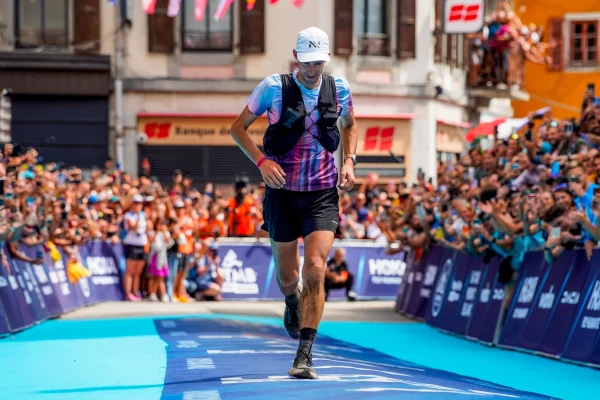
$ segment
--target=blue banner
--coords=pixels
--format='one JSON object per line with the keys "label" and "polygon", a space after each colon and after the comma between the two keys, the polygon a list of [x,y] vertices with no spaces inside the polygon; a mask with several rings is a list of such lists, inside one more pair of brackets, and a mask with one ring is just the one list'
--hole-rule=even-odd
{"label": "blue banner", "polygon": [[582,362],[591,362],[592,353],[597,344],[597,340],[600,330],[600,253],[595,251],[590,266],[590,270],[592,278],[587,286],[586,290],[583,294],[583,298],[569,335],[566,346],[562,355],[563,358]]}
{"label": "blue banner", "polygon": [[412,279],[414,283],[411,294],[412,298],[409,300],[407,309],[408,313],[419,319],[426,319],[428,307],[434,292],[434,288],[438,274],[440,260],[445,256],[444,249],[435,248],[423,255],[413,275]]}
{"label": "blue banner", "polygon": [[89,279],[91,291],[91,297],[90,302],[115,301],[119,301],[124,299],[122,283],[121,262],[124,259],[123,248],[122,244],[114,245],[99,241],[97,242],[91,242],[82,247],[80,252],[84,265],[92,275]]}
{"label": "blue banner", "polygon": [[5,313],[1,304],[0,302],[0,337],[5,335],[9,333],[11,329],[10,328],[7,321]]}
{"label": "blue banner", "polygon": [[475,309],[475,306],[481,286],[483,274],[486,267],[478,256],[471,255],[467,255],[467,275],[463,285],[464,287],[458,308],[459,311],[456,317],[451,330],[453,332],[462,335],[466,335],[470,324],[474,317],[473,313]]}
{"label": "blue banner", "polygon": [[518,347],[521,333],[529,316],[537,301],[538,296],[540,292],[539,289],[543,284],[543,280],[550,267],[544,262],[544,255],[542,251],[537,251],[525,254],[520,270],[520,279],[505,321],[502,334],[500,338],[499,344],[508,347]]}
{"label": "blue banner", "polygon": [[595,268],[590,268],[592,264],[588,260],[585,251],[577,251],[575,255],[575,259],[573,264],[569,271],[564,271],[565,279],[565,283],[556,304],[542,338],[541,342],[537,348],[539,352],[551,355],[558,355],[562,353],[569,336],[573,322],[580,307],[585,292],[585,288],[590,284],[595,272]]}
{"label": "blue banner", "polygon": [[454,308],[451,304],[449,306],[447,300],[447,295],[453,279],[454,271],[454,257],[456,253],[448,250],[442,253],[444,254],[440,260],[441,269],[438,274],[432,299],[426,318],[427,322],[432,325],[437,327],[441,327],[445,325],[445,321],[450,317]]}
{"label": "blue banner", "polygon": [[561,257],[552,264],[547,266],[543,280],[536,295],[537,300],[533,306],[526,320],[519,340],[518,347],[532,350],[536,350],[541,342],[546,331],[554,310],[560,299],[560,295],[566,282],[565,278],[571,270],[576,259],[577,251],[570,251],[564,253]]}

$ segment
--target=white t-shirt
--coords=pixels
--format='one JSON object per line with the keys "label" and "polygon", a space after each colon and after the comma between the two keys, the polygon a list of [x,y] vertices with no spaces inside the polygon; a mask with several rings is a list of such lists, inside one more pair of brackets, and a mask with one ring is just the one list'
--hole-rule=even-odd
{"label": "white t-shirt", "polygon": [[[125,214],[124,219],[125,228],[127,232],[126,236],[122,243],[136,246],[145,246],[147,241],[146,229],[147,225],[145,214],[143,211],[137,214],[130,211]],[[139,220],[136,230],[130,230],[129,225],[129,221],[135,222]]]}

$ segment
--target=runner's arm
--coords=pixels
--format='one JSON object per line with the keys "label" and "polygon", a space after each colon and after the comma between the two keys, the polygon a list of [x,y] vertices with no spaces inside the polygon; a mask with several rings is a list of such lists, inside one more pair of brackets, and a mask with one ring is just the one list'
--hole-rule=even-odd
{"label": "runner's arm", "polygon": [[340,117],[342,124],[342,142],[344,154],[343,153],[344,158],[346,154],[356,154],[357,142],[357,126],[353,110],[348,114]]}
{"label": "runner's arm", "polygon": [[263,154],[246,131],[258,117],[249,110],[247,105],[242,112],[234,122],[231,127],[231,134],[234,140],[247,157],[255,164],[263,157]]}

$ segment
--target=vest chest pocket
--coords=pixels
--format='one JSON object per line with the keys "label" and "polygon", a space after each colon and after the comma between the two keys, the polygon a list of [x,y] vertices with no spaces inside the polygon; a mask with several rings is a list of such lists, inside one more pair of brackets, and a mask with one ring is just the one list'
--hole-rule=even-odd
{"label": "vest chest pocket", "polygon": [[286,128],[290,129],[294,127],[299,120],[303,118],[305,114],[291,107],[287,107],[283,114],[281,118],[281,125]]}

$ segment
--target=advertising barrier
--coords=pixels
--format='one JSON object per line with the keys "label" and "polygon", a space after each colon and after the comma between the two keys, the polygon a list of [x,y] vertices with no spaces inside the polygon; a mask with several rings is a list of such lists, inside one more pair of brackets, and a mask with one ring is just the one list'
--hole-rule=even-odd
{"label": "advertising barrier", "polygon": [[[120,301],[124,299],[122,288],[122,275],[125,265],[123,246],[93,240],[79,247],[75,255],[76,260],[90,272],[91,276],[82,278],[74,283],[69,280],[69,256],[59,249],[60,257],[51,258],[51,253],[41,246],[20,246],[20,251],[31,258],[44,260],[41,264],[31,263],[9,257],[9,269],[0,267],[0,336],[12,332],[17,332],[40,322],[81,307],[105,301]],[[224,300],[267,300],[282,299],[277,282],[277,274],[269,242],[226,239],[220,241],[221,270],[224,277],[222,291]],[[346,262],[354,281],[352,289],[360,299],[393,299],[404,277],[407,267],[404,253],[385,255],[385,248],[371,243],[357,244],[335,241],[330,257],[338,246],[346,249]],[[330,299],[345,299],[345,289],[335,289],[330,292]],[[303,260],[303,245],[300,249],[301,265]]]}
{"label": "advertising barrier", "polygon": [[518,349],[593,366],[600,366],[600,250],[594,251],[590,260],[584,250],[567,251],[552,264],[546,262],[542,251],[526,253],[506,316],[502,315],[502,305],[505,299],[505,286],[497,280],[502,259],[495,257],[488,260],[439,246],[434,246],[407,270],[407,277],[398,289],[396,303],[396,311],[411,317],[425,319],[427,323],[442,330],[474,340],[507,348]]}

